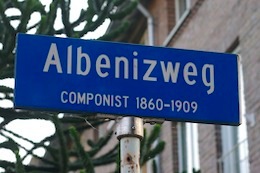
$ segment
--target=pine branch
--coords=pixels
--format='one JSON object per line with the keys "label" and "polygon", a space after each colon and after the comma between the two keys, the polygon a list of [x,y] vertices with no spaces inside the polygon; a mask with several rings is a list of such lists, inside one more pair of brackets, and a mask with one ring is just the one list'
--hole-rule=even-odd
{"label": "pine branch", "polygon": [[[121,156],[117,154],[120,154],[118,153],[119,149],[119,144],[118,144],[116,145],[115,145],[112,149],[108,151],[104,154],[97,158],[93,160],[93,165],[98,166],[114,163],[115,163],[115,162],[118,156],[119,157],[120,157]],[[119,162],[120,162],[120,158],[119,158]]]}
{"label": "pine branch", "polygon": [[152,165],[152,167],[153,173],[157,173],[157,167],[156,162],[153,158]]}
{"label": "pine branch", "polygon": [[138,0],[132,0],[130,3],[130,5],[128,5],[122,9],[118,10],[120,11],[113,12],[109,14],[109,18],[112,20],[118,20],[122,19],[126,16],[136,8],[138,4]]}
{"label": "pine branch", "polygon": [[53,121],[56,128],[56,132],[58,139],[58,140],[60,147],[59,151],[60,153],[59,161],[60,159],[59,168],[61,173],[67,173],[68,169],[68,159],[67,144],[65,138],[65,137],[62,130],[57,116],[53,116]]}
{"label": "pine branch", "polygon": [[[5,63],[6,64],[8,61],[8,57],[7,57],[3,60],[3,64],[2,65],[3,65],[2,67],[1,64],[0,65],[1,69],[0,70],[0,80],[3,79],[9,78],[13,78],[14,74],[13,65],[9,65],[9,63],[6,67]],[[4,64],[5,66],[4,68]]]}
{"label": "pine branch", "polygon": [[154,142],[158,139],[160,130],[160,125],[155,125],[152,131],[151,132],[150,136],[147,136],[146,131],[145,129],[144,132],[144,137],[142,141],[141,142],[141,153],[140,164],[143,165],[149,160],[153,158],[158,154],[163,151],[163,150],[165,146],[165,142],[161,141],[158,142],[154,148],[151,147]]}
{"label": "pine branch", "polygon": [[111,9],[111,7],[112,1],[105,1],[102,5],[102,10],[99,12],[94,12],[93,0],[92,0],[87,2],[89,2],[89,11],[92,12],[92,10],[97,17],[98,18],[94,21],[92,21],[94,16],[94,15],[87,18],[87,22],[83,30],[79,31],[74,34],[76,34],[80,37],[84,36],[87,33],[96,30],[99,26],[103,24],[103,23],[107,17],[109,12]]}
{"label": "pine branch", "polygon": [[126,0],[114,0],[114,4],[115,6],[119,6],[123,4],[125,1]]}
{"label": "pine branch", "polygon": [[114,154],[110,155],[110,157],[98,158],[93,160],[93,165],[96,166],[101,166],[113,163],[115,163],[115,158],[116,160],[117,153],[112,153]]}
{"label": "pine branch", "polygon": [[201,171],[200,170],[196,170],[194,167],[192,170],[193,173],[201,173]]}
{"label": "pine branch", "polygon": [[165,142],[161,141],[156,145],[156,147],[154,149],[150,150],[147,154],[143,156],[143,161],[142,159],[141,165],[143,165],[149,160],[155,157],[155,156],[163,151],[165,146]]}
{"label": "pine branch", "polygon": [[[36,143],[31,140],[20,135],[11,131],[6,129],[7,128],[2,128],[2,131],[8,132],[10,134],[29,143],[31,143],[34,147],[35,148],[29,149],[25,148],[24,146],[19,144],[20,143],[15,143],[15,146],[18,146],[23,149],[27,152],[23,158],[21,158],[22,162],[28,155],[31,155],[36,158],[40,160],[44,163],[52,165],[57,165],[56,163],[44,158],[45,157],[40,157],[34,154],[33,151],[38,148],[43,147],[45,149],[49,149],[48,147],[43,144],[45,143],[39,142],[41,143]],[[10,140],[11,139],[10,137],[6,135],[1,132],[0,133],[0,134]],[[18,150],[18,148],[16,149],[12,148],[13,151]],[[0,149],[2,147],[4,147],[0,145]],[[36,145],[38,147],[35,147]],[[14,142],[13,139],[12,141]],[[12,146],[11,144],[10,146]]]}
{"label": "pine branch", "polygon": [[37,29],[36,33],[40,34],[44,34],[51,35],[55,34],[54,25],[55,20],[56,18],[59,2],[58,0],[53,0],[51,4],[50,5],[50,11],[48,13],[42,14],[41,19],[39,23],[39,25]]}
{"label": "pine branch", "polygon": [[17,143],[14,141],[12,141],[14,140],[9,137],[6,137],[8,140],[4,142],[0,143],[0,148],[4,148],[9,149],[12,151],[14,151],[18,150]]}
{"label": "pine branch", "polygon": [[12,0],[8,2],[10,3],[5,5],[9,8],[14,7],[20,9],[21,9],[21,2],[19,2],[16,0]]}
{"label": "pine branch", "polygon": [[[99,157],[100,159],[108,157],[110,157],[116,153],[119,146],[119,144],[115,145],[112,149],[108,151],[104,154]],[[95,148],[93,149],[92,147],[92,150],[88,152],[91,157],[92,157],[98,152],[93,152],[95,153],[91,152],[96,149]],[[100,148],[102,148],[101,146],[98,151],[100,151]]]}
{"label": "pine branch", "polygon": [[[15,37],[16,33],[11,33],[10,31],[6,31],[3,40],[3,48],[2,52],[3,56],[1,57],[2,59],[2,61],[0,65],[0,71],[1,69],[2,73],[6,73],[5,74],[7,78],[12,78],[14,73],[13,66],[14,68],[14,57],[12,51],[14,50],[15,44]],[[0,75],[3,76],[4,76],[4,74]]]}
{"label": "pine branch", "polygon": [[54,114],[42,112],[24,111],[19,111],[19,112],[13,109],[7,108],[0,108],[0,118],[1,116],[4,120],[4,121],[0,123],[0,128],[4,127],[3,126],[16,119],[37,119],[50,120],[50,117]]}
{"label": "pine branch", "polygon": [[34,4],[33,5],[33,0],[27,0],[25,6],[25,8],[23,9],[21,9],[22,14],[21,16],[20,23],[17,29],[17,32],[26,32],[26,27],[29,21],[31,12],[31,8]]}
{"label": "pine branch", "polygon": [[7,94],[8,93],[13,93],[13,89],[9,87],[1,85],[0,86],[0,92]]}
{"label": "pine branch", "polygon": [[94,121],[94,123],[101,122],[105,123],[103,122],[105,121],[99,121],[101,120],[96,117],[96,114],[89,113],[87,114],[83,114],[75,115],[69,114],[68,116],[64,116],[61,120],[60,118],[60,122],[65,124],[70,123],[79,123],[77,124],[85,123],[86,121],[86,120],[90,122]]}
{"label": "pine branch", "polygon": [[13,16],[9,16],[7,17],[10,21],[15,20],[20,20],[20,15],[15,15]]}
{"label": "pine branch", "polygon": [[61,5],[62,17],[62,21],[64,25],[64,29],[65,33],[68,37],[71,37],[73,32],[70,21],[69,22],[70,10],[70,0],[66,1],[64,0],[62,0],[60,1]]}
{"label": "pine branch", "polygon": [[158,139],[160,133],[161,125],[156,124],[155,126],[154,124],[154,126],[150,134],[150,135],[147,140],[147,147],[150,148],[153,143],[154,143],[156,139]]}
{"label": "pine branch", "polygon": [[118,146],[117,150],[116,163],[116,167],[114,173],[120,173],[120,147]]}
{"label": "pine branch", "polygon": [[40,21],[31,26],[27,28],[27,31],[31,31],[29,30],[39,27],[40,23]]}
{"label": "pine branch", "polygon": [[18,173],[26,173],[24,168],[24,164],[23,166],[22,161],[19,154],[19,151],[15,151],[16,159],[16,165],[15,163],[16,171]]}
{"label": "pine branch", "polygon": [[89,155],[84,150],[81,144],[80,145],[80,140],[79,135],[75,128],[76,127],[71,127],[70,129],[70,133],[71,137],[74,142],[75,146],[76,144],[76,150],[77,148],[78,155],[81,159],[81,161],[84,167],[86,172],[89,173],[94,173],[94,167]]}
{"label": "pine branch", "polygon": [[86,12],[87,12],[86,16],[86,20],[89,25],[91,23],[93,18],[96,13],[94,7],[95,0],[88,0],[88,8]]}
{"label": "pine branch", "polygon": [[[24,168],[26,172],[39,171],[37,172],[44,173],[42,172],[49,173],[56,173],[60,170],[56,167],[52,167],[42,166],[24,165]],[[15,163],[7,161],[0,160],[0,167],[5,168],[15,168]],[[16,171],[15,170],[11,171],[11,170],[6,172],[11,173],[16,173]],[[73,169],[76,170],[76,168]]]}
{"label": "pine branch", "polygon": [[[0,160],[0,167],[5,169],[10,168],[15,168],[15,164],[12,162]],[[13,172],[14,173],[15,173],[14,169]],[[8,172],[13,173],[11,171]]]}
{"label": "pine branch", "polygon": [[111,133],[107,134],[105,138],[100,138],[97,143],[94,143],[90,140],[88,140],[88,144],[92,147],[92,149],[89,153],[90,156],[95,156],[93,155],[97,154],[98,150],[99,152],[101,147],[102,149],[108,142],[110,140],[113,133],[114,132],[109,132]]}
{"label": "pine branch", "polygon": [[4,6],[4,2],[2,1],[0,1],[0,17],[1,17],[3,22],[7,29],[11,34],[15,34],[15,29],[11,26],[10,21],[7,17],[4,12],[6,8]]}
{"label": "pine branch", "polygon": [[46,15],[42,15],[41,18],[39,25],[37,29],[36,34],[41,34],[39,33],[43,34],[47,33],[47,29],[45,28],[49,28],[47,26],[47,19]]}
{"label": "pine branch", "polygon": [[107,33],[99,38],[98,39],[98,40],[111,41],[112,39],[117,37],[125,31],[129,26],[129,22],[127,21],[123,21],[121,25],[114,30],[108,33]]}
{"label": "pine branch", "polygon": [[53,0],[51,4],[50,5],[50,10],[47,14],[46,12],[45,26],[46,28],[44,32],[43,33],[43,34],[52,35],[55,33],[54,24],[57,16],[57,12],[59,5],[59,1],[57,0]]}
{"label": "pine branch", "polygon": [[102,10],[102,6],[104,2],[103,0],[95,0],[93,1],[91,0],[93,4],[93,7],[92,7],[96,13],[98,13]]}
{"label": "pine branch", "polygon": [[5,128],[3,128],[1,129],[5,132],[7,132],[12,135],[18,138],[23,140],[32,144],[35,144],[33,141],[26,138],[16,133],[14,133],[14,132],[9,130]]}

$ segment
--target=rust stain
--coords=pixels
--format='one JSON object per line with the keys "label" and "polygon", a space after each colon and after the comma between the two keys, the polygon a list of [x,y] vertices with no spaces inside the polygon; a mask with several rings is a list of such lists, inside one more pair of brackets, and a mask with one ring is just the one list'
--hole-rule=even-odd
{"label": "rust stain", "polygon": [[125,162],[128,164],[135,164],[134,160],[133,162],[133,158],[128,152],[125,159]]}
{"label": "rust stain", "polygon": [[128,173],[136,172],[134,171],[137,170],[139,166],[138,163],[135,162],[136,155],[131,155],[130,153],[126,153],[126,154],[122,161],[123,163],[122,162],[121,167],[127,167],[128,169]]}

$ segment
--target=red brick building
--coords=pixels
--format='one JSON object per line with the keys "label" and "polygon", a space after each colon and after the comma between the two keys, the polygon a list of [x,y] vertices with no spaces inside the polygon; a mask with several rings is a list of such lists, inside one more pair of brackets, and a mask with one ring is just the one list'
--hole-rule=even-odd
{"label": "red brick building", "polygon": [[[211,51],[216,52],[228,52],[241,54],[242,59],[244,82],[244,95],[245,101],[242,125],[238,127],[172,122],[164,122],[161,137],[162,140],[166,141],[166,147],[164,151],[157,159],[159,173],[181,172],[185,171],[191,173],[193,168],[200,169],[202,173],[258,173],[260,169],[260,40],[260,0],[143,0],[136,13],[129,18],[132,24],[127,33],[114,41],[119,41],[187,49]],[[149,165],[142,171],[150,173]]]}

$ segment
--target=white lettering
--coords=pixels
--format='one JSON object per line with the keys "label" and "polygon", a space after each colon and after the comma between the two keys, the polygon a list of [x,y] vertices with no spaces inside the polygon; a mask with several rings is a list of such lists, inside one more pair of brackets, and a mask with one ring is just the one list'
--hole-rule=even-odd
{"label": "white lettering", "polygon": [[67,72],[68,74],[72,74],[72,46],[69,46],[67,50],[68,53],[67,58]]}
{"label": "white lettering", "polygon": [[[176,84],[181,80],[187,85],[204,84],[207,94],[211,94],[215,91],[214,65],[210,64],[196,64],[192,62],[183,62],[165,61],[161,60],[159,61],[153,59],[140,59],[138,51],[133,51],[129,58],[122,56],[114,56],[112,61],[109,56],[105,54],[100,54],[95,57],[90,57],[87,53],[83,52],[82,47],[77,47],[77,52],[73,53],[73,45],[68,45],[66,50],[67,54],[59,54],[58,48],[56,43],[51,43],[47,57],[43,67],[43,72],[49,72],[50,68],[58,73],[63,73],[64,69],[66,74],[72,74],[86,76],[91,72],[95,73],[96,77],[105,78],[109,77],[110,80],[113,76],[116,79],[129,79],[129,77],[133,80],[148,81],[155,82],[159,80],[161,82]],[[125,106],[125,101],[128,99],[121,96],[107,95],[99,95],[90,93],[82,94],[75,92],[68,93],[70,92],[63,91],[60,96],[60,98],[62,103],[81,104],[88,104],[94,101],[99,106],[103,105],[118,106],[116,107]],[[93,70],[90,69],[93,60]],[[142,74],[140,74],[140,69],[142,69]],[[160,65],[157,66],[158,61]],[[77,57],[73,57],[74,54]],[[75,65],[75,68],[72,66]]]}
{"label": "white lettering", "polygon": [[161,66],[164,79],[165,82],[169,82],[171,76],[171,79],[172,83],[176,83],[177,82],[179,70],[180,64],[179,62],[175,63],[175,67],[173,68],[172,62],[168,62],[167,64],[167,68],[165,67],[165,63],[162,61],[160,61]]}
{"label": "white lettering", "polygon": [[116,97],[115,95],[115,102],[116,100],[115,105],[117,107],[121,107],[122,103],[121,102],[121,96],[117,95]]}
{"label": "white lettering", "polygon": [[188,77],[192,76],[197,76],[197,69],[194,63],[188,62],[190,63],[188,63],[184,66],[183,75],[186,83],[190,85],[193,85],[197,82],[196,81],[195,79],[189,80],[191,79]]}
{"label": "white lettering", "polygon": [[104,93],[103,98],[103,106],[109,105],[107,106],[112,106],[110,101],[112,100],[111,96],[112,98],[112,95],[105,95]]}
{"label": "white lettering", "polygon": [[85,101],[86,95],[87,94],[83,93],[81,94],[79,91],[77,94],[77,104],[85,104],[85,102],[86,100]]}
{"label": "white lettering", "polygon": [[[102,54],[97,58],[96,63],[96,71],[99,76],[103,78],[108,76],[110,74],[107,72],[103,72],[100,70],[104,68],[109,69],[111,67],[109,57],[107,55],[103,54]],[[102,63],[102,60],[106,62],[104,63]]]}
{"label": "white lettering", "polygon": [[[137,59],[133,59],[133,79],[137,80],[138,78],[138,60]],[[134,51],[133,54],[135,56],[139,55],[138,54],[138,52]]]}
{"label": "white lettering", "polygon": [[127,108],[129,96],[121,95],[102,94],[98,93],[97,94],[89,93],[84,93],[71,91],[71,92],[66,91],[62,91],[60,95],[60,97],[61,103],[68,104],[76,104],[81,105],[79,104],[89,105],[93,104],[97,106],[101,106],[118,107],[123,107]]}
{"label": "white lettering", "polygon": [[57,48],[57,45],[54,43],[52,43],[50,48],[49,51],[45,64],[43,70],[43,72],[48,72],[49,70],[50,65],[55,65],[56,67],[56,69],[58,73],[62,73],[62,70],[59,56]]}
{"label": "white lettering", "polygon": [[67,100],[69,99],[65,98],[65,94],[67,97],[68,93],[69,92],[63,91],[61,93],[61,102],[63,103],[67,103],[69,101]]}
{"label": "white lettering", "polygon": [[94,95],[91,93],[87,93],[87,97],[86,95],[87,99],[86,104],[90,104],[90,101],[94,99]]}
{"label": "white lettering", "polygon": [[124,100],[124,107],[127,108],[128,102],[127,103],[129,96],[122,96]]}
{"label": "white lettering", "polygon": [[[89,54],[83,53],[82,52],[82,47],[78,47],[80,48],[77,48],[77,73],[78,75],[82,75],[86,76],[89,72],[91,67],[91,63],[90,58],[88,55]],[[85,66],[86,64],[85,70],[82,71],[82,58],[84,58],[86,62],[85,61]]]}
{"label": "white lettering", "polygon": [[96,94],[94,99],[95,103],[97,106],[101,106],[102,102],[102,98],[101,94]]}
{"label": "white lettering", "polygon": [[156,60],[152,60],[144,59],[143,62],[144,64],[148,64],[150,65],[143,77],[143,80],[150,81],[157,81],[157,77],[152,77],[150,76],[157,63],[157,62]]}
{"label": "white lettering", "polygon": [[128,59],[125,57],[116,57],[115,64],[115,77],[118,78],[120,77],[120,62],[124,63],[123,64],[124,72],[124,79],[128,79],[129,77],[129,69],[128,65],[129,67]]}
{"label": "white lettering", "polygon": [[71,104],[75,104],[77,100],[77,96],[75,92],[70,92],[69,95],[69,101]]}
{"label": "white lettering", "polygon": [[[205,64],[202,69],[202,80],[205,86],[209,87],[209,91],[208,89],[207,93],[210,94],[214,92],[215,85],[214,82],[214,66],[209,64]],[[209,82],[207,79],[207,70],[209,73]]]}
{"label": "white lettering", "polygon": [[137,59],[133,59],[133,79],[137,80],[138,78],[138,60]]}

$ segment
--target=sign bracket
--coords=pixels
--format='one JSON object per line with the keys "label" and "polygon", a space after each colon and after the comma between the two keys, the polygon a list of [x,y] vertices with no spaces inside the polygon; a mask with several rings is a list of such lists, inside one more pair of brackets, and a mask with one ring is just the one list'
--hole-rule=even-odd
{"label": "sign bracket", "polygon": [[140,167],[140,142],[142,139],[144,134],[143,125],[143,120],[142,118],[134,117],[123,117],[120,121],[118,126],[117,129],[117,137],[120,142],[120,169],[122,173],[124,172],[133,173],[140,173],[141,168]]}

